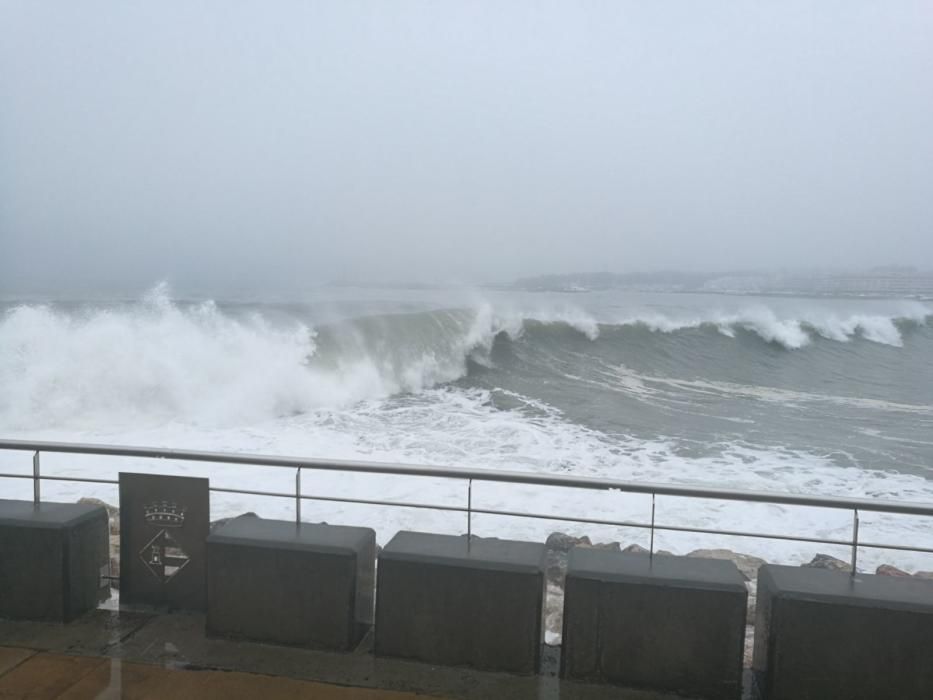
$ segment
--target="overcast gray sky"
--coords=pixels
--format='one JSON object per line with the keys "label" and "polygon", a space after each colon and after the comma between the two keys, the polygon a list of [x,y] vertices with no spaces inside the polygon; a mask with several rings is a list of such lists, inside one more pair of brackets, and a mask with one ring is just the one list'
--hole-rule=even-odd
{"label": "overcast gray sky", "polygon": [[0,287],[8,291],[74,286],[146,286],[160,279],[223,288],[245,278],[291,287],[334,279],[497,280],[528,274],[590,270],[712,269],[911,264],[929,268],[933,256],[933,5],[928,0],[548,2],[163,1],[157,2],[0,0]]}

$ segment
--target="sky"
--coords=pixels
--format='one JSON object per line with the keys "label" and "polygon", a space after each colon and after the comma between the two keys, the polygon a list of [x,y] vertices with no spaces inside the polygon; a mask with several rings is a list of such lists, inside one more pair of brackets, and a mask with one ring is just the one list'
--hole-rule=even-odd
{"label": "sky", "polygon": [[400,281],[482,283],[535,274],[586,271],[714,270],[911,265],[933,268],[933,4],[927,0],[685,1],[461,2],[256,0],[70,1],[0,0],[0,291],[144,288],[163,278],[182,288],[304,287],[331,282]]}

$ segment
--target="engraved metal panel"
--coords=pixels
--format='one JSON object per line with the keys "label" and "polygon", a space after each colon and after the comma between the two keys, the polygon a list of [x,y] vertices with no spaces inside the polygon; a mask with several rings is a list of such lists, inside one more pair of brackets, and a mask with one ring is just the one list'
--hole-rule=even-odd
{"label": "engraved metal panel", "polygon": [[129,473],[119,473],[120,506],[120,602],[184,609],[203,610],[206,605],[206,539],[209,533],[209,479]]}

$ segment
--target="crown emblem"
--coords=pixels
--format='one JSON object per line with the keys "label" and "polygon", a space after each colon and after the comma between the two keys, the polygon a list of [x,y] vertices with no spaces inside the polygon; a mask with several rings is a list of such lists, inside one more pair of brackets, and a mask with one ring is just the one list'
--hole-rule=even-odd
{"label": "crown emblem", "polygon": [[144,515],[145,519],[149,524],[160,527],[179,527],[183,526],[186,512],[186,507],[170,501],[157,501],[144,505]]}

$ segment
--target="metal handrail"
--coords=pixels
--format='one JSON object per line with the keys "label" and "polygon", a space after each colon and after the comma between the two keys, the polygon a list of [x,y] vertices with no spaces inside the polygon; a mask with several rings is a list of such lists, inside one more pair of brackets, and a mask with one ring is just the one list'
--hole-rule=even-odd
{"label": "metal handrail", "polygon": [[[42,476],[40,468],[40,453],[82,454],[232,464],[295,469],[295,493],[288,493],[212,487],[210,491],[295,499],[296,523],[301,520],[301,500],[310,500],[385,506],[421,508],[467,513],[467,535],[472,533],[472,514],[485,514],[650,529],[650,553],[654,554],[654,530],[715,534],[852,546],[852,574],[856,572],[857,552],[859,547],[933,553],[933,549],[896,544],[858,542],[859,511],[865,511],[933,517],[933,504],[844,497],[812,496],[793,494],[626,481],[605,478],[425,465],[397,464],[351,460],[327,460],[315,458],[91,444],[0,439],[0,450],[28,451],[33,453],[33,473],[29,475],[0,473],[0,478],[23,478],[33,480],[35,504],[40,502],[40,482],[46,480],[117,484],[115,480],[74,477]],[[655,500],[656,496],[666,496],[815,507],[853,511],[853,530],[851,540],[817,538],[658,524],[655,518]],[[601,520],[546,514],[509,511],[473,507],[472,481],[494,482],[645,494],[652,496],[650,523]],[[467,481],[467,507],[457,506],[306,495],[301,492],[301,473],[302,469],[455,479]]]}

